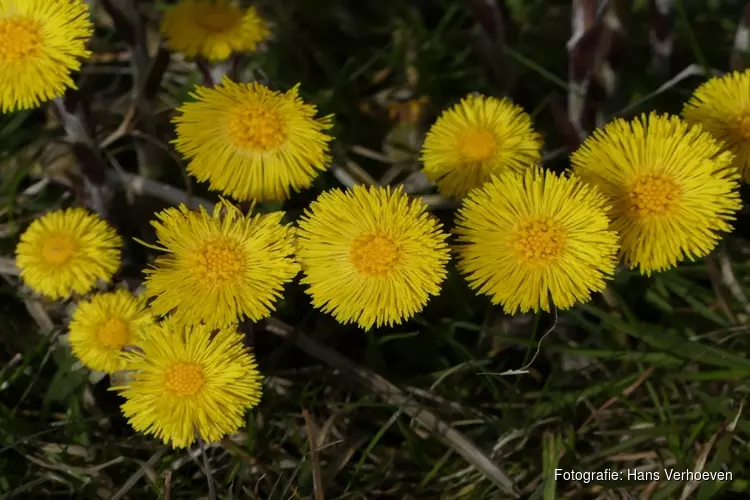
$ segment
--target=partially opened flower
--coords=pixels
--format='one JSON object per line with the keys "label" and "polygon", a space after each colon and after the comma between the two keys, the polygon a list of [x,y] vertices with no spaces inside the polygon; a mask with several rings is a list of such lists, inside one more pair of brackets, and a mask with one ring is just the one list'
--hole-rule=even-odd
{"label": "partially opened flower", "polygon": [[204,442],[215,442],[236,431],[243,425],[246,410],[258,405],[262,390],[262,379],[251,351],[242,344],[243,338],[234,327],[222,329],[213,335],[210,327],[203,325],[181,325],[170,320],[145,328],[139,351],[130,351],[123,354],[127,368],[132,371],[125,386],[114,387],[126,400],[122,405],[122,412],[136,431],[154,435],[163,442],[177,448],[187,447],[196,441],[198,434]]}
{"label": "partially opened flower", "polygon": [[436,182],[440,192],[445,196],[460,198],[466,195],[470,189],[477,187],[490,179],[492,175],[507,171],[521,172],[538,162],[541,157],[540,152],[542,144],[541,137],[533,130],[530,116],[520,107],[505,99],[475,95],[470,95],[441,115],[426,136],[422,151],[425,175],[428,179]]}
{"label": "partially opened flower", "polygon": [[53,299],[65,299],[71,297],[74,293],[85,294],[94,288],[98,280],[109,281],[120,266],[122,240],[113,228],[104,220],[82,208],[71,208],[48,213],[34,221],[21,236],[20,241],[16,248],[16,262],[21,272],[21,278],[32,289]]}
{"label": "partially opened flower", "polygon": [[162,23],[162,30],[170,49],[182,53],[191,58],[202,57],[210,61],[219,61],[227,59],[234,53],[251,52],[256,51],[257,45],[268,37],[269,31],[266,24],[253,7],[244,10],[231,0],[183,0],[165,11]]}
{"label": "partially opened flower", "polygon": [[738,191],[740,175],[732,165],[733,154],[722,151],[722,145],[699,126],[692,127],[677,117],[652,113],[627,121],[618,119],[593,133],[571,157],[573,169],[583,180],[599,187],[611,208],[612,227],[619,233],[623,256],[627,264],[647,275],[673,267],[686,258],[691,260],[707,255],[716,245],[722,233],[733,230],[730,222],[741,205]]}
{"label": "partially opened flower", "polygon": [[158,221],[152,222],[159,243],[154,248],[168,253],[156,257],[155,266],[144,271],[147,276],[144,283],[147,297],[154,297],[151,307],[159,315],[173,314],[175,320],[185,323],[204,323],[213,328],[223,327],[240,321],[244,315],[256,321],[269,315],[285,284],[296,276],[300,268],[293,257],[293,227],[282,224],[283,212],[276,212],[262,215],[246,216],[233,204],[223,201],[218,203],[210,215],[204,210],[190,211],[183,204],[178,208],[168,208],[157,215]]}
{"label": "partially opened flower", "polygon": [[699,124],[722,143],[724,149],[734,154],[733,166],[742,174],[746,182],[750,182],[750,69],[743,72],[734,72],[718,77],[712,78],[699,87],[685,106],[683,112],[686,121],[691,124]]}
{"label": "partially opened flower", "polygon": [[469,193],[458,213],[455,232],[458,236],[459,270],[466,275],[472,289],[489,296],[494,304],[501,304],[506,312],[550,310],[552,304],[562,310],[590,299],[591,293],[603,290],[614,271],[617,252],[617,235],[609,227],[604,198],[596,189],[572,178],[534,168],[522,174],[507,172]]}
{"label": "partially opened flower", "polygon": [[299,223],[297,255],[302,265],[305,276],[301,283],[309,285],[308,292],[315,306],[331,314],[342,323],[356,322],[362,328],[400,323],[421,311],[425,306],[430,296],[438,294],[446,274],[445,267],[449,257],[445,234],[438,221],[426,212],[426,206],[420,201],[411,199],[402,191],[388,188],[355,186],[351,191],[332,190],[324,193],[311,204]]}
{"label": "partially opened flower", "polygon": [[69,88],[76,88],[70,75],[81,67],[81,59],[91,54],[84,46],[93,33],[93,26],[89,18],[88,6],[82,0],[1,0],[0,5],[0,107],[3,112],[32,108],[61,95]]}
{"label": "partially opened flower", "polygon": [[214,88],[200,87],[193,95],[196,101],[183,104],[175,120],[177,132],[176,148],[190,160],[187,170],[200,181],[208,181],[211,189],[219,190],[238,200],[282,200],[288,198],[291,191],[297,191],[310,186],[319,173],[327,168],[330,161],[329,144],[331,137],[324,132],[331,126],[331,116],[315,119],[316,107],[305,103],[298,97],[298,86],[284,93],[271,90],[260,83],[238,84],[226,78]]}
{"label": "partially opened flower", "polygon": [[100,293],[95,295],[89,300],[79,302],[69,325],[69,340],[74,354],[90,369],[111,373],[125,369],[125,360],[120,356],[123,346],[138,346],[143,328],[153,324],[154,318],[143,299],[134,296],[126,290],[119,290],[114,292]]}

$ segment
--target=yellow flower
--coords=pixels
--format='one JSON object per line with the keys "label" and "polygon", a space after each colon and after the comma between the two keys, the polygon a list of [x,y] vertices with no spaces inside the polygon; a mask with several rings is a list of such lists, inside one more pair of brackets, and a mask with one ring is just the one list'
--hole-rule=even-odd
{"label": "yellow flower", "polygon": [[367,330],[374,326],[398,324],[424,309],[430,295],[437,295],[446,274],[445,268],[449,255],[440,223],[426,212],[426,206],[420,201],[412,200],[402,191],[388,188],[356,186],[350,191],[333,190],[323,193],[308,209],[299,222],[297,255],[306,273],[302,283],[308,285],[314,306],[332,314],[337,320],[345,324],[352,322]]}
{"label": "yellow flower", "polygon": [[243,425],[245,411],[259,403],[262,389],[262,377],[258,371],[254,355],[242,344],[243,336],[233,327],[219,330],[213,337],[210,327],[203,325],[181,326],[170,319],[145,329],[139,346],[142,352],[125,352],[123,356],[131,373],[129,381],[124,386],[114,387],[126,400],[122,405],[122,412],[136,431],[154,435],[163,442],[177,448],[189,447],[196,439],[196,430],[205,442],[215,442],[236,431]]}
{"label": "yellow flower", "polygon": [[501,304],[506,312],[549,310],[552,303],[559,309],[568,309],[577,302],[589,301],[592,292],[602,291],[614,271],[617,252],[617,234],[610,230],[603,196],[594,188],[573,177],[557,176],[553,173],[533,168],[522,174],[507,172],[469,193],[458,213],[455,232],[458,236],[459,270],[466,275],[472,289],[489,296],[494,304]]}
{"label": "yellow flower", "polygon": [[230,0],[183,0],[165,12],[161,27],[170,49],[182,53],[191,58],[202,57],[212,62],[228,59],[233,53],[254,52],[259,44],[268,37],[269,31],[266,24],[252,6],[245,11]]}
{"label": "yellow flower", "polygon": [[62,95],[67,88],[76,88],[70,74],[80,68],[80,59],[88,57],[90,53],[84,46],[93,33],[93,26],[90,20],[87,5],[79,0],[0,0],[0,108],[5,112],[36,107],[41,103]]}
{"label": "yellow flower", "polygon": [[507,100],[475,95],[470,95],[453,107],[443,112],[426,136],[422,151],[425,175],[428,179],[436,182],[442,195],[457,198],[464,197],[470,189],[480,186],[494,175],[509,170],[520,172],[539,161],[542,142],[540,136],[533,130],[530,116],[520,107]]}
{"label": "yellow flower", "polygon": [[85,294],[94,288],[97,280],[109,281],[119,267],[122,239],[110,225],[98,217],[81,208],[70,208],[49,213],[34,221],[22,235],[16,249],[16,262],[21,272],[21,277],[25,283],[35,291],[54,299],[65,299],[71,297],[74,293]]}
{"label": "yellow flower", "polygon": [[614,229],[619,233],[624,260],[632,268],[639,267],[641,272],[647,275],[670,268],[686,258],[691,260],[707,255],[716,245],[722,231],[732,231],[730,222],[741,205],[738,192],[739,173],[731,166],[733,154],[721,151],[721,145],[699,126],[692,127],[677,117],[652,113],[627,121],[618,119],[593,133],[571,157],[573,169],[583,180],[598,186],[611,206],[610,215]]}
{"label": "yellow flower", "polygon": [[323,132],[331,126],[331,116],[315,119],[316,107],[302,102],[298,95],[298,85],[285,93],[273,91],[259,83],[239,84],[225,78],[220,85],[212,88],[201,87],[192,95],[197,101],[183,104],[175,121],[177,131],[176,148],[189,160],[188,171],[201,181],[209,181],[211,189],[219,190],[238,200],[276,201],[288,198],[291,190],[297,191],[309,187],[319,172],[326,169],[330,161],[329,152],[330,136]]}
{"label": "yellow flower", "polygon": [[719,77],[712,78],[699,87],[685,106],[683,112],[686,121],[691,124],[699,124],[715,138],[723,143],[724,149],[735,154],[733,164],[748,183],[750,180],[750,69],[743,72],[735,72]]}
{"label": "yellow flower", "polygon": [[145,270],[146,296],[155,298],[150,307],[159,315],[173,314],[174,318],[183,323],[198,323],[202,321],[212,328],[223,327],[238,322],[244,314],[254,321],[267,317],[273,309],[275,300],[280,297],[284,284],[295,277],[300,268],[292,256],[294,228],[281,224],[283,213],[278,212],[262,215],[246,216],[236,207],[227,202],[218,202],[211,215],[204,210],[190,212],[183,204],[178,208],[169,208],[156,215],[159,221],[153,221],[159,246],[153,247],[168,253],[156,258],[154,268]]}
{"label": "yellow flower", "polygon": [[119,290],[114,292],[96,294],[90,300],[79,302],[69,325],[69,340],[74,354],[90,369],[111,373],[125,369],[124,359],[120,355],[123,346],[137,346],[140,340],[141,330],[153,323],[154,319],[142,298],[135,297],[126,290]]}

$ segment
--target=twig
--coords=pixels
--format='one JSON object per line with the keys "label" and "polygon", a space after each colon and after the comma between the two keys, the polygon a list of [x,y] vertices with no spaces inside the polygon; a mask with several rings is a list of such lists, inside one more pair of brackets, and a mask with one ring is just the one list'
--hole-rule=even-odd
{"label": "twig", "polygon": [[323,480],[320,463],[320,459],[318,454],[317,437],[313,427],[312,420],[309,411],[303,407],[302,412],[305,421],[311,459],[311,463],[313,474],[313,483],[315,498],[315,500],[324,500]]}
{"label": "twig", "polygon": [[199,197],[191,197],[183,190],[161,182],[145,178],[141,176],[122,172],[118,173],[110,172],[111,180],[120,184],[126,189],[132,190],[132,192],[138,195],[145,195],[160,199],[172,205],[184,204],[190,209],[195,210],[203,206],[207,211],[211,212],[215,204],[212,202]]}
{"label": "twig", "polygon": [[716,294],[717,300],[719,306],[733,325],[737,325],[740,323],[729,304],[726,288],[726,286],[721,286],[725,280],[718,269],[713,255],[708,255],[705,260],[706,268],[708,276],[715,294]]}
{"label": "twig", "polygon": [[210,500],[217,500],[215,486],[209,463],[205,447],[204,442],[196,427],[195,432],[196,438],[198,442],[203,461],[204,474],[206,475],[207,483],[208,483],[209,495]]}
{"label": "twig", "polygon": [[170,500],[171,496],[172,482],[172,471],[170,470],[165,474],[164,481],[164,500]]}
{"label": "twig", "polygon": [[744,9],[736,32],[731,56],[730,65],[731,69],[736,70],[742,70],[748,66],[748,56],[750,53],[750,2],[748,2]]}
{"label": "twig", "polygon": [[717,258],[718,258],[721,275],[724,284],[737,302],[741,304],[746,314],[750,314],[750,303],[741,286],[734,274],[732,268],[728,255],[724,252],[719,252]]}
{"label": "twig", "polygon": [[105,194],[107,187],[106,165],[104,161],[99,148],[91,134],[86,112],[83,105],[74,92],[70,91],[64,98],[57,98],[52,101],[59,121],[65,132],[84,178],[84,185],[91,197],[92,208],[103,217],[107,218],[107,209],[105,201]]}
{"label": "twig", "polygon": [[[700,474],[704,469],[710,452],[719,438],[726,432],[729,422],[725,421],[703,447],[697,458],[694,470],[695,474]],[[691,494],[699,485],[701,481],[690,481],[684,488],[681,495],[680,500],[686,500],[690,498]]]}
{"label": "twig", "polygon": [[139,468],[111,498],[111,500],[119,500],[127,494],[144,475],[147,467],[152,468],[156,463],[166,453],[166,448],[162,448],[149,458],[145,465]]}
{"label": "twig", "polygon": [[[648,379],[655,369],[653,366],[645,370],[638,379],[622,391],[621,396],[628,397],[633,392]],[[620,400],[620,396],[616,396],[611,398],[600,407],[594,410],[592,413],[581,426],[578,432],[580,433],[582,429],[586,427],[590,422],[598,418],[599,414],[619,400]]]}
{"label": "twig", "polygon": [[675,0],[649,0],[649,8],[651,20],[650,34],[651,53],[652,59],[651,61],[652,67],[659,75],[668,76],[670,69],[670,62],[673,51],[675,36],[674,26],[675,16]]}
{"label": "twig", "polygon": [[270,318],[265,322],[266,330],[286,340],[312,356],[324,362],[343,373],[350,375],[360,383],[379,395],[389,403],[400,408],[452,448],[472,465],[514,498],[520,497],[511,478],[471,441],[461,433],[403,393],[400,389],[380,375],[355,364],[344,356],[320,344],[300,331],[278,319]]}
{"label": "twig", "polygon": [[100,146],[103,150],[115,142],[129,133],[136,117],[136,103],[131,102],[119,126],[105,138],[101,141]]}
{"label": "twig", "polygon": [[20,270],[16,265],[14,260],[9,258],[4,257],[0,257],[0,274],[12,276],[20,276]]}
{"label": "twig", "polygon": [[[692,76],[705,75],[706,71],[702,67],[697,64],[691,64],[685,68],[679,73],[671,79],[649,94],[631,103],[606,119],[608,120],[617,116],[622,116],[628,114],[633,110],[651,99],[675,86],[682,81]],[[712,70],[710,74],[715,74],[716,72]]]}
{"label": "twig", "polygon": [[41,301],[34,299],[23,299],[28,312],[40,328],[41,333],[46,335],[51,334],[54,329],[54,323],[50,317],[44,305]]}
{"label": "twig", "polygon": [[511,64],[509,64],[506,43],[506,25],[509,21],[503,12],[504,0],[466,0],[478,26],[474,30],[473,35],[475,47],[479,56],[491,71],[493,77],[503,92],[507,92],[511,87],[516,74]]}

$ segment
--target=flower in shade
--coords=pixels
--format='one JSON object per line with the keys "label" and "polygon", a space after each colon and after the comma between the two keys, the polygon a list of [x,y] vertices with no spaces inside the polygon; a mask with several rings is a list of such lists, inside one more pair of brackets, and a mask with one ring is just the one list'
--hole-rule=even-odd
{"label": "flower in shade", "polygon": [[302,102],[298,95],[298,86],[284,93],[271,90],[260,83],[240,84],[225,78],[220,85],[212,88],[200,87],[193,95],[196,101],[183,104],[175,120],[177,132],[176,147],[189,160],[188,171],[201,181],[209,181],[211,189],[218,190],[238,200],[282,200],[288,198],[291,190],[297,191],[310,186],[317,175],[328,166],[330,136],[323,132],[331,126],[331,116],[315,119],[316,107]]}
{"label": "flower in shade", "polygon": [[553,173],[533,168],[522,174],[507,172],[469,193],[458,213],[455,232],[458,237],[458,269],[466,275],[472,289],[489,296],[494,304],[501,304],[506,312],[550,310],[551,304],[563,310],[590,299],[591,293],[603,290],[614,271],[617,253],[617,234],[609,229],[604,197],[594,188],[573,177],[558,176]]}
{"label": "flower in shade", "polygon": [[63,299],[71,297],[73,293],[84,294],[95,288],[97,280],[109,281],[120,266],[122,240],[113,228],[104,220],[82,208],[70,208],[49,213],[34,221],[22,235],[16,249],[16,262],[24,282],[35,291],[54,299]]}
{"label": "flower in shade", "polygon": [[477,95],[470,95],[442,114],[428,132],[422,150],[425,177],[436,182],[440,192],[445,196],[459,198],[465,196],[470,189],[480,186],[494,175],[507,170],[520,172],[539,161],[542,142],[540,136],[533,130],[530,116],[520,107],[507,100]]}
{"label": "flower in shade", "polygon": [[268,37],[269,31],[266,24],[253,7],[244,10],[231,0],[183,0],[167,10],[164,15],[161,28],[170,49],[182,53],[191,58],[202,57],[210,61],[221,61],[229,58],[233,53],[254,52],[259,44]]}
{"label": "flower in shade", "polygon": [[204,323],[213,328],[223,327],[237,322],[246,316],[255,321],[267,317],[273,309],[275,300],[280,297],[284,284],[294,278],[300,269],[293,257],[293,227],[281,223],[283,212],[276,212],[262,215],[246,216],[236,207],[223,200],[215,206],[212,215],[203,210],[190,212],[183,204],[178,208],[169,208],[156,215],[159,221],[152,221],[159,244],[153,248],[167,253],[156,258],[154,267],[146,270],[146,295],[154,298],[150,306],[159,315],[172,314],[175,319],[184,323]]}
{"label": "flower in shade", "polygon": [[735,72],[719,77],[714,77],[700,86],[686,104],[683,111],[683,115],[686,121],[691,124],[699,124],[717,139],[722,142],[725,150],[732,152],[735,156],[733,164],[743,176],[745,180],[750,182],[750,69],[743,72]]}
{"label": "flower in shade", "polygon": [[356,186],[349,191],[333,190],[324,193],[312,203],[299,222],[297,255],[302,265],[305,276],[301,283],[308,285],[308,291],[315,307],[332,314],[341,323],[355,322],[362,328],[400,323],[421,311],[431,295],[437,295],[446,274],[445,267],[449,257],[445,234],[438,221],[426,212],[426,206],[420,201],[411,199],[402,191],[388,188]]}
{"label": "flower in shade", "polygon": [[82,58],[87,58],[91,54],[84,46],[93,33],[93,26],[89,18],[88,6],[80,0],[0,0],[0,106],[3,112],[36,107],[41,103],[62,95],[67,88],[76,88],[70,74],[80,68]]}
{"label": "flower in shade", "polygon": [[165,443],[177,448],[189,447],[199,437],[206,442],[215,442],[236,431],[243,425],[246,410],[258,404],[262,390],[262,377],[258,371],[254,355],[243,344],[243,336],[233,327],[221,329],[213,335],[210,327],[203,325],[181,325],[169,319],[145,329],[138,350],[123,353],[127,368],[130,372],[128,381],[121,386],[114,387],[126,400],[122,405],[122,412],[136,431],[154,435]]}
{"label": "flower in shade", "polygon": [[122,348],[126,346],[138,346],[142,329],[153,324],[154,318],[142,298],[134,296],[126,290],[119,290],[114,292],[96,294],[89,300],[79,302],[69,325],[69,340],[74,354],[90,369],[111,373],[125,369],[124,359],[120,356]]}
{"label": "flower in shade", "polygon": [[571,157],[573,169],[583,180],[599,187],[611,207],[609,212],[613,229],[619,233],[623,256],[627,264],[647,275],[670,268],[686,258],[691,260],[707,255],[716,245],[722,232],[732,231],[730,222],[741,205],[739,195],[739,174],[731,166],[733,154],[721,151],[721,145],[699,126],[692,127],[677,117],[652,113],[628,121],[617,119],[591,135]]}

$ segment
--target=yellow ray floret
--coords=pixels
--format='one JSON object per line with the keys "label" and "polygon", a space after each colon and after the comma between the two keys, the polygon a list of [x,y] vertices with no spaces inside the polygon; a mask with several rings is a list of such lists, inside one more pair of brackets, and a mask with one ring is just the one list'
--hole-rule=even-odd
{"label": "yellow ray floret", "polygon": [[297,254],[305,274],[302,283],[308,285],[314,306],[332,314],[336,319],[344,324],[354,322],[366,330],[374,326],[398,324],[424,309],[430,296],[438,294],[446,274],[445,267],[450,255],[445,242],[446,236],[437,220],[426,212],[426,206],[420,201],[410,199],[403,191],[388,188],[356,186],[350,191],[333,190],[323,193],[308,209],[299,222]]}
{"label": "yellow ray floret", "polygon": [[594,132],[572,156],[573,169],[582,179],[599,187],[611,207],[610,215],[614,229],[619,233],[623,255],[627,264],[647,275],[673,267],[686,258],[692,260],[706,255],[716,246],[721,233],[733,230],[730,222],[741,205],[739,195],[739,173],[731,166],[733,154],[721,151],[721,145],[699,126],[692,127],[677,117],[653,113],[627,121],[619,119]]}
{"label": "yellow ray floret", "polygon": [[211,215],[204,210],[190,211],[183,205],[165,210],[157,215],[158,221],[152,221],[158,241],[156,248],[168,253],[157,258],[153,267],[144,271],[147,276],[145,281],[146,295],[155,298],[151,304],[152,309],[159,315],[173,314],[175,320],[185,323],[204,322],[215,329],[240,321],[244,315],[257,322],[269,315],[285,284],[296,276],[300,268],[293,257],[293,227],[282,224],[283,212],[276,212],[263,215],[246,216],[236,207],[227,202],[218,202]]}
{"label": "yellow ray floret", "polygon": [[93,33],[93,26],[89,18],[88,6],[80,0],[0,0],[0,107],[3,112],[36,107],[44,102],[60,96],[69,88],[76,88],[70,73],[81,68],[81,59],[91,54],[84,46]]}
{"label": "yellow ray floret", "polygon": [[533,130],[530,116],[520,107],[507,100],[471,94],[453,107],[443,112],[426,136],[422,151],[422,159],[424,163],[424,172],[428,179],[436,182],[441,193],[446,196],[460,198],[466,195],[470,189],[480,186],[494,175],[508,170],[520,172],[540,161],[541,137]]}
{"label": "yellow ray floret", "polygon": [[455,232],[458,236],[459,270],[466,275],[471,287],[479,293],[489,295],[493,303],[500,304],[507,313],[544,310],[549,312],[551,305],[567,310],[577,302],[589,301],[591,293],[603,290],[614,271],[617,253],[617,234],[610,230],[603,196],[594,188],[573,177],[560,176],[533,168],[522,174],[507,172],[469,193],[458,213]]}
{"label": "yellow ray floret", "polygon": [[120,265],[122,240],[113,228],[102,219],[82,208],[70,208],[49,213],[34,221],[22,235],[16,249],[16,262],[21,272],[21,276],[25,283],[35,291],[54,299],[67,299],[75,293],[84,295],[95,287],[97,280],[109,281]]}
{"label": "yellow ray floret", "polygon": [[731,152],[735,155],[733,165],[742,175],[746,182],[750,182],[750,69],[743,72],[735,72],[719,77],[712,78],[698,88],[684,108],[683,115],[688,123],[700,125],[722,143],[725,150]]}
{"label": "yellow ray floret", "polygon": [[128,369],[132,371],[129,382],[125,386],[114,387],[126,400],[122,405],[122,412],[136,431],[154,435],[163,442],[177,448],[187,447],[196,441],[196,431],[205,442],[215,442],[236,431],[243,425],[246,410],[257,405],[261,397],[262,377],[258,371],[254,355],[242,343],[243,337],[232,327],[220,330],[213,336],[210,327],[203,325],[181,326],[175,322],[168,320],[146,328],[139,346],[140,352],[127,352],[123,354]]}
{"label": "yellow ray floret", "polygon": [[229,58],[233,53],[254,52],[259,44],[269,36],[269,28],[253,7],[244,10],[231,0],[183,0],[167,10],[162,20],[162,31],[171,50],[182,53],[191,58],[202,57],[210,61],[221,61]]}
{"label": "yellow ray floret", "polygon": [[125,362],[120,352],[124,346],[138,346],[143,328],[153,324],[154,318],[142,298],[134,296],[126,290],[119,290],[114,292],[96,294],[89,300],[79,302],[69,325],[69,340],[73,353],[90,369],[110,373],[125,369]]}
{"label": "yellow ray floret", "polygon": [[210,187],[241,201],[254,200],[259,201],[288,199],[291,190],[296,191],[309,187],[319,172],[328,168],[330,136],[323,132],[331,126],[331,116],[315,119],[316,107],[302,102],[298,95],[298,86],[284,93],[273,91],[259,83],[239,84],[225,78],[220,85],[212,88],[200,87],[193,95],[195,102],[184,103],[175,121],[177,131],[176,148],[189,159],[188,172],[201,181],[209,181]]}

